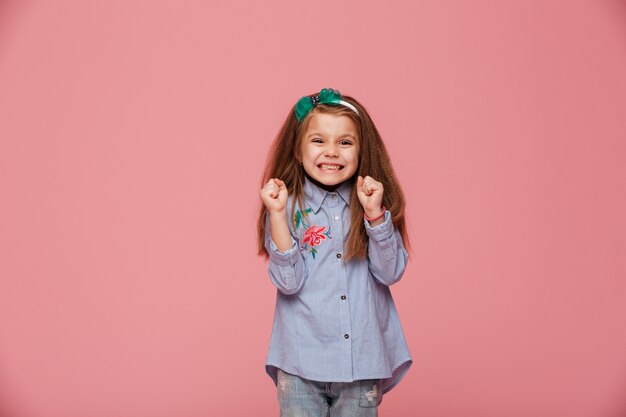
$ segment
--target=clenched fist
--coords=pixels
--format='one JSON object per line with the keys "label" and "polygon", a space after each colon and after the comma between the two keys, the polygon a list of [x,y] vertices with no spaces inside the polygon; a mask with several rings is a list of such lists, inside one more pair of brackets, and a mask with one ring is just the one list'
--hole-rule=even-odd
{"label": "clenched fist", "polygon": [[384,190],[382,184],[369,176],[363,177],[358,175],[357,184],[357,195],[367,217],[374,218],[380,216]]}
{"label": "clenched fist", "polygon": [[265,206],[270,213],[280,213],[285,211],[288,199],[288,191],[283,181],[277,178],[273,178],[268,181],[260,192],[261,198]]}

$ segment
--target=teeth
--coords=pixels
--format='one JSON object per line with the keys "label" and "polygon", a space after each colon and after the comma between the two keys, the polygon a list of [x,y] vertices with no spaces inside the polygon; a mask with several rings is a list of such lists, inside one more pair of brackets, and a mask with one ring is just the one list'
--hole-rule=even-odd
{"label": "teeth", "polygon": [[322,168],[320,169],[333,170],[339,170],[340,168],[340,166],[336,165],[329,165],[323,164],[319,166]]}

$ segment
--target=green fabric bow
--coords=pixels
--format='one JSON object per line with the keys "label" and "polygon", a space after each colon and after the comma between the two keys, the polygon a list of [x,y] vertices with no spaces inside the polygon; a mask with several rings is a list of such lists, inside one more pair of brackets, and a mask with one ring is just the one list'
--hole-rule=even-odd
{"label": "green fabric bow", "polygon": [[319,95],[307,96],[303,96],[297,103],[295,109],[297,120],[300,121],[304,118],[315,105],[319,103],[328,104],[340,104],[341,98],[342,98],[340,92],[336,90],[324,88],[320,91]]}

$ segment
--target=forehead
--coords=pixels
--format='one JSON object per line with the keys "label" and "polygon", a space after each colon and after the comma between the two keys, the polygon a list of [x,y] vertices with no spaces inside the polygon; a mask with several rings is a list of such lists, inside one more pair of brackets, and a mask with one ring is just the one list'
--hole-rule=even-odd
{"label": "forehead", "polygon": [[353,121],[348,116],[325,113],[312,113],[305,133],[305,137],[311,134],[316,133],[331,137],[337,137],[346,135],[350,135],[356,138],[358,137],[357,127]]}

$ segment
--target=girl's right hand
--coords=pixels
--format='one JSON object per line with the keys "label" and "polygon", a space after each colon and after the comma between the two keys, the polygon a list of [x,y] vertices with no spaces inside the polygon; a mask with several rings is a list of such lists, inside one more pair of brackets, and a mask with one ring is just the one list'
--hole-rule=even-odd
{"label": "girl's right hand", "polygon": [[260,192],[261,199],[269,212],[272,213],[280,213],[285,211],[288,199],[288,191],[283,181],[277,178],[273,178],[268,181]]}

